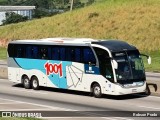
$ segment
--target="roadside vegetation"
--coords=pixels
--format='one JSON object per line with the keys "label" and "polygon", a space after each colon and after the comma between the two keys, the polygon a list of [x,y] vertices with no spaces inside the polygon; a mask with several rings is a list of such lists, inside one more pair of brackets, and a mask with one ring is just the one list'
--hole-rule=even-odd
{"label": "roadside vegetation", "polygon": [[3,47],[0,47],[0,60],[5,60],[7,57],[7,49]]}
{"label": "roadside vegetation", "polygon": [[80,8],[72,11],[73,12],[64,12],[66,13],[56,15],[52,17],[47,17],[30,21],[29,22],[25,22],[3,26],[0,27],[0,40],[4,40],[8,41],[18,39],[32,39],[58,37],[83,37],[101,39],[117,39],[124,40],[129,43],[137,47],[143,53],[149,54],[152,58],[152,65],[145,65],[147,71],[160,71],[160,33],[159,35],[160,27],[160,0],[100,0],[91,5],[84,8]]}
{"label": "roadside vegetation", "polygon": [[145,53],[151,56],[152,61],[151,65],[148,65],[147,60],[146,58],[143,58],[144,64],[146,71],[159,72],[160,72],[160,51],[154,51],[150,52],[147,52]]}

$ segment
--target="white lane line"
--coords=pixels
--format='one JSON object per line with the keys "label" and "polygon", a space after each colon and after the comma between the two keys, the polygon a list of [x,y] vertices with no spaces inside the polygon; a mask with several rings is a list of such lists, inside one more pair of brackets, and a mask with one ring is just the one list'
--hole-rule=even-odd
{"label": "white lane line", "polygon": [[160,110],[160,108],[151,107],[145,106],[136,106],[138,107],[147,108],[151,109]]}
{"label": "white lane line", "polygon": [[70,109],[59,107],[54,107],[46,105],[44,105],[33,103],[20,101],[7,99],[1,98],[0,99],[5,100],[12,101],[13,102],[17,102],[21,103],[28,104],[32,105],[37,106],[48,108],[54,110],[55,109],[67,111],[79,111],[74,109]]}
{"label": "white lane line", "polygon": [[130,119],[122,117],[113,117],[116,118],[126,120],[133,120],[135,119]]}
{"label": "white lane line", "polygon": [[[100,117],[100,118],[109,120],[118,120],[113,117]],[[115,119],[113,119],[113,118],[114,118]]]}
{"label": "white lane line", "polygon": [[35,111],[33,110],[37,111],[41,111],[44,110],[45,111],[49,111],[51,109],[2,109],[4,110],[0,110],[1,111]]}
{"label": "white lane line", "polygon": [[155,96],[149,95],[151,96],[145,95],[143,95],[135,94],[135,96],[147,97],[152,98],[156,98],[160,99],[160,97],[159,96]]}
{"label": "white lane line", "polygon": [[9,102],[10,103],[6,102],[4,103],[0,103],[0,104],[4,105],[2,104],[19,104],[19,102],[11,102],[13,103]]}
{"label": "white lane line", "polygon": [[49,94],[47,93],[46,93],[42,91],[43,92],[31,90],[23,90],[14,88],[11,90],[15,90],[21,92],[21,91],[24,92],[34,93],[38,94],[36,93],[41,94]]}

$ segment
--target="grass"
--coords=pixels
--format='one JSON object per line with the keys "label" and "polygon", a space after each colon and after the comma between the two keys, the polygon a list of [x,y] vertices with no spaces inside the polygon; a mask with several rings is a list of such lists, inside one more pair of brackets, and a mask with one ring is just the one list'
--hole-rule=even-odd
{"label": "grass", "polygon": [[147,63],[147,59],[145,58],[143,58],[144,63],[146,71],[160,72],[160,51],[154,51],[147,53],[147,52],[145,53],[151,56],[152,61],[151,65],[148,65]]}
{"label": "grass", "polygon": [[81,9],[74,10],[73,12],[69,12],[51,17],[44,18],[21,23],[4,26],[0,26],[0,40],[8,40],[6,41],[17,39],[34,39],[52,37],[87,37],[101,39],[117,39],[124,40],[136,46],[143,51],[153,51],[160,50],[160,33],[159,35],[160,27],[160,14],[159,10],[160,6],[160,0],[140,0],[142,1],[136,0],[103,0],[92,5]]}
{"label": "grass", "polygon": [[[147,65],[145,62],[146,71],[160,71],[160,62],[159,64],[160,58],[160,33],[159,35],[160,27],[160,0],[98,0],[101,2],[97,2],[90,6],[61,14],[52,17],[48,17],[40,19],[36,19],[31,21],[8,25],[4,26],[0,26],[0,42],[6,43],[3,41],[9,41],[17,39],[32,39],[58,37],[83,37],[101,39],[117,39],[124,40],[129,43],[137,47],[143,53],[147,53],[151,55],[152,59],[152,65]],[[0,48],[0,58],[5,59],[5,53],[4,49]]]}
{"label": "grass", "polygon": [[7,52],[6,48],[2,47],[0,47],[0,61],[1,59],[4,60],[7,58]]}

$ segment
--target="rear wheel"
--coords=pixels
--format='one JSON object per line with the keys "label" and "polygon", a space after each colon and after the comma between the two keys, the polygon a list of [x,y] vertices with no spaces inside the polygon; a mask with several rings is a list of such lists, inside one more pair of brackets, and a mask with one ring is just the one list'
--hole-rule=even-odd
{"label": "rear wheel", "polygon": [[24,76],[23,79],[23,85],[25,89],[30,89],[31,85],[29,78],[26,76]]}
{"label": "rear wheel", "polygon": [[33,77],[32,80],[32,87],[34,90],[38,90],[39,88],[39,82],[37,77]]}
{"label": "rear wheel", "polygon": [[93,91],[92,89],[94,97],[99,98],[102,96],[101,89],[100,85],[97,83],[96,82],[93,86]]}

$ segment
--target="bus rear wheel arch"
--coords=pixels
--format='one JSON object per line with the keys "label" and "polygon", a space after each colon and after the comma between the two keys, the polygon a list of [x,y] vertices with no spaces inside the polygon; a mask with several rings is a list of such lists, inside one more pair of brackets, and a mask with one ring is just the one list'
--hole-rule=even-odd
{"label": "bus rear wheel arch", "polygon": [[101,87],[97,82],[93,82],[95,83],[92,83],[91,87],[91,91],[94,97],[99,98],[102,96]]}
{"label": "bus rear wheel arch", "polygon": [[25,89],[30,89],[31,87],[31,82],[28,77],[27,75],[23,75],[22,78],[22,83]]}
{"label": "bus rear wheel arch", "polygon": [[31,79],[31,81],[32,89],[37,90],[39,89],[39,81],[37,77],[36,76],[32,76]]}

